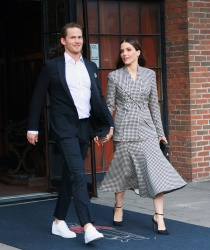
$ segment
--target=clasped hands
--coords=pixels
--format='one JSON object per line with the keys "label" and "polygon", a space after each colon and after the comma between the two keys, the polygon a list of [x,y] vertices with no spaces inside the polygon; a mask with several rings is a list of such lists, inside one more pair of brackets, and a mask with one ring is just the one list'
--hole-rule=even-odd
{"label": "clasped hands", "polygon": [[114,130],[113,128],[110,128],[110,130],[108,134],[107,133],[106,137],[99,138],[97,135],[94,139],[95,143],[99,146],[101,144],[103,144],[110,140],[112,138]]}

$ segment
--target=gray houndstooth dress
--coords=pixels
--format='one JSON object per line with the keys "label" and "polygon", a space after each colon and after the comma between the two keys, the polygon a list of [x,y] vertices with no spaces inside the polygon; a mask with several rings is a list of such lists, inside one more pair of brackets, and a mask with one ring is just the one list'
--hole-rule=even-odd
{"label": "gray houndstooth dress", "polygon": [[118,192],[122,192],[128,189],[139,189],[139,196],[153,198],[160,193],[168,193],[183,187],[187,184],[163,155],[158,142],[158,137],[164,136],[159,107],[156,83],[156,76],[154,71],[139,66],[136,81],[133,81],[128,71],[125,67],[112,72],[108,75],[107,96],[107,106],[112,114],[116,108],[114,121],[115,126],[113,139],[115,143],[115,152],[110,166],[102,182],[100,187],[103,191]]}

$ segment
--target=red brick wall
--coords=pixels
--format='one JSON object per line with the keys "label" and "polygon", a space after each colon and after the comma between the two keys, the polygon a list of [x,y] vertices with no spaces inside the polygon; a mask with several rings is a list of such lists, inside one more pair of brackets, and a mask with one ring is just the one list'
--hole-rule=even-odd
{"label": "red brick wall", "polygon": [[165,0],[165,7],[166,46],[167,68],[167,82],[169,133],[169,139],[171,151],[171,163],[186,180],[191,181],[205,180],[210,179],[210,93],[210,0],[198,1],[174,0]]}

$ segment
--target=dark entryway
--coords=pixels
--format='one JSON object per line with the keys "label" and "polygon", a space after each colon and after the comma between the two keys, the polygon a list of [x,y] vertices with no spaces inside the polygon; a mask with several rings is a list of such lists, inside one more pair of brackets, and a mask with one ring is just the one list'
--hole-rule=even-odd
{"label": "dark entryway", "polygon": [[31,96],[35,83],[43,61],[42,36],[42,12],[41,1],[8,0],[1,3],[0,12],[0,30],[1,34],[0,45],[1,49],[0,54],[0,108],[1,106],[0,116],[0,197],[9,195],[36,192],[41,192],[46,191],[47,186],[46,177],[45,154],[45,147],[44,128],[41,128],[42,139],[37,147],[32,147],[26,140],[26,132],[28,109]]}

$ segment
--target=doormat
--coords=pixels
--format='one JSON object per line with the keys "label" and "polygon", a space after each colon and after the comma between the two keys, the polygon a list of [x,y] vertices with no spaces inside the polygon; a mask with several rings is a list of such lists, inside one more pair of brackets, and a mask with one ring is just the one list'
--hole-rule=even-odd
{"label": "doormat", "polygon": [[104,234],[104,239],[88,245],[84,244],[84,235],[83,230],[80,226],[73,203],[71,203],[68,215],[66,221],[69,228],[77,233],[77,237],[72,239],[66,239],[51,234],[51,227],[53,220],[53,213],[56,201],[55,199],[50,200],[40,201],[10,205],[2,205],[0,208],[0,242],[4,244],[24,250],[73,250],[77,249],[112,250],[126,250],[130,249],[135,250],[158,250],[156,249],[167,250],[206,249],[210,249],[210,228],[203,227],[167,219],[164,220],[170,233],[168,236],[160,235],[152,231],[152,223],[151,216],[126,210],[124,210],[124,223],[123,227],[116,227],[112,225],[113,208],[101,205],[92,204],[92,208],[95,215],[96,221],[95,226],[100,232]]}

